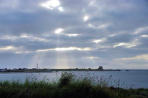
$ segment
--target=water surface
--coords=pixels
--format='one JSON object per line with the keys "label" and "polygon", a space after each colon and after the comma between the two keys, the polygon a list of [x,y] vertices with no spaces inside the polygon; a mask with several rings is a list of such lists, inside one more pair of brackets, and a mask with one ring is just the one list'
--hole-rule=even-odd
{"label": "water surface", "polygon": [[[142,71],[70,71],[77,79],[81,79],[87,77],[88,79],[92,79],[90,80],[95,83],[95,82],[99,82],[101,80],[105,80],[111,86],[119,86],[125,88],[148,88],[148,71],[144,71],[144,70]],[[43,73],[0,73],[0,81],[7,81],[5,80],[12,81],[16,81],[23,82],[27,79],[30,80],[41,81],[39,80],[52,81],[57,81],[60,77],[62,72],[45,72],[47,73],[41,72]]]}

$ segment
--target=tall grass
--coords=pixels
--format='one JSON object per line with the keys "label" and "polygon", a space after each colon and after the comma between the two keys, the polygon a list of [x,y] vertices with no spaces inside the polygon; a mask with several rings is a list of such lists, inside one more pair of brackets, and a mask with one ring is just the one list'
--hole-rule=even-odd
{"label": "tall grass", "polygon": [[23,83],[21,83],[17,81],[13,82],[8,81],[0,82],[0,98],[148,98],[148,90],[146,89],[124,89],[120,88],[108,87],[105,85],[101,83],[98,83],[98,85],[94,85],[89,79],[85,78],[81,80],[78,80],[74,78],[72,74],[67,73],[63,73],[61,76],[61,77],[58,82],[54,82],[36,81],[31,81],[27,80]]}

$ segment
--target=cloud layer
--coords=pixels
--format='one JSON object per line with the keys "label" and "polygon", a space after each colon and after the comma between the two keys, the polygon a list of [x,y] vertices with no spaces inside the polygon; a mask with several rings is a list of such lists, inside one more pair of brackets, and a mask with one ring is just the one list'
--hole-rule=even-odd
{"label": "cloud layer", "polygon": [[148,68],[147,62],[148,46],[148,19],[147,21],[148,13],[148,0],[82,0],[36,0],[34,3],[34,0],[0,0],[0,64],[1,68],[30,67],[36,67],[37,63],[42,68],[75,68],[73,67],[88,68],[88,67],[97,68],[100,64],[106,68],[129,68],[136,69],[140,68],[143,69]]}

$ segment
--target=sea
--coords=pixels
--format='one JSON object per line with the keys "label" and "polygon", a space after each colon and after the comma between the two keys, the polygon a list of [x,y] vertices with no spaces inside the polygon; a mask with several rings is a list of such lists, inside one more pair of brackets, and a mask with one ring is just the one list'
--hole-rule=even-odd
{"label": "sea", "polygon": [[[128,89],[131,88],[135,89],[140,88],[148,88],[148,70],[130,70],[128,71],[66,71],[68,73],[74,74],[73,75],[76,81],[77,80],[86,79],[90,80],[94,85],[100,83],[101,85],[117,87]],[[42,81],[53,82],[57,82],[61,76],[62,72],[63,74],[65,71],[57,71],[59,72],[54,71],[53,72],[49,72],[31,73],[20,72],[14,73],[0,73],[0,81],[12,81],[25,82],[26,80],[33,81]]]}

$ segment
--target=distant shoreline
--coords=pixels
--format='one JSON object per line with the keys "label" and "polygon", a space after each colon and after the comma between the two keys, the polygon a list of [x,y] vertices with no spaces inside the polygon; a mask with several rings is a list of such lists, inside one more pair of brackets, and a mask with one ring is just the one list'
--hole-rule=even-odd
{"label": "distant shoreline", "polygon": [[65,71],[122,71],[118,69],[115,70],[111,69],[100,69],[102,70],[98,69],[14,69],[12,70],[8,69],[6,70],[0,70],[0,73],[4,73],[15,72],[52,72]]}
{"label": "distant shoreline", "polygon": [[97,69],[17,69],[13,70],[1,70],[0,73],[13,73],[17,72],[15,73],[20,72],[31,73],[44,72],[53,72],[66,71],[129,71],[131,70],[127,70],[113,69],[105,69],[101,70]]}
{"label": "distant shoreline", "polygon": [[16,73],[20,72],[25,73],[33,73],[44,72],[42,73],[47,72],[53,72],[66,71],[148,71],[146,70],[142,70],[138,69],[140,70],[136,69],[138,70],[130,69],[101,69],[103,70],[97,69],[15,69],[11,70],[9,69],[7,70],[0,70],[0,73]]}

